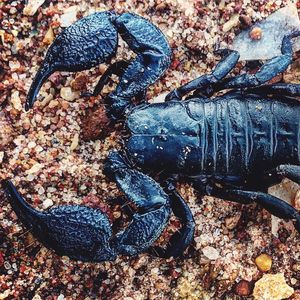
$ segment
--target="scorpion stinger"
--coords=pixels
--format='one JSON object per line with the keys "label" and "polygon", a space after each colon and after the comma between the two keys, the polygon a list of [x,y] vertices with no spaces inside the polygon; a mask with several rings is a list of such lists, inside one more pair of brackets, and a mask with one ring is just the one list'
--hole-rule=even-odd
{"label": "scorpion stinger", "polygon": [[115,68],[109,70],[95,88],[94,94],[97,94],[102,88],[106,80],[110,73],[118,73],[120,80],[115,91],[108,95],[107,102],[111,104],[108,114],[114,119],[121,117],[126,108],[130,106],[131,99],[147,89],[147,87],[152,84],[163,74],[170,64],[171,51],[167,41],[162,32],[154,25],[145,19],[132,13],[126,13],[119,15],[113,12],[99,12],[86,17],[76,22],[67,28],[54,40],[47,53],[44,61],[34,79],[28,94],[26,104],[26,110],[30,109],[33,105],[39,90],[45,80],[55,71],[69,71],[73,72],[89,69],[101,63],[109,61],[116,54],[118,38],[117,37],[119,33],[132,50],[138,55],[127,67],[124,63],[125,69],[120,72]]}

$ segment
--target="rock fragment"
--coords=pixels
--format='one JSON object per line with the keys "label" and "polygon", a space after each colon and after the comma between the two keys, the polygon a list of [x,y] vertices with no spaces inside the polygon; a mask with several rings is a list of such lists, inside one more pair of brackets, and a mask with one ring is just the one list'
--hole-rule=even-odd
{"label": "rock fragment", "polygon": [[86,114],[82,119],[82,136],[85,141],[87,141],[94,140],[103,136],[106,136],[113,128],[113,127],[106,113],[104,106],[100,105],[99,107],[93,108],[88,110]]}
{"label": "rock fragment", "polygon": [[45,1],[46,0],[30,0],[26,3],[28,4],[24,7],[23,14],[27,16],[32,16],[36,13],[38,9]]}
{"label": "rock fragment", "polygon": [[255,285],[253,293],[254,299],[258,300],[267,299],[278,300],[285,299],[293,295],[294,291],[294,289],[289,286],[286,282],[283,273],[279,273],[277,274],[264,274],[263,277],[256,282]]}
{"label": "rock fragment", "polygon": [[266,254],[260,254],[255,260],[255,262],[259,270],[263,272],[266,272],[270,270],[272,266],[272,260],[270,256]]}

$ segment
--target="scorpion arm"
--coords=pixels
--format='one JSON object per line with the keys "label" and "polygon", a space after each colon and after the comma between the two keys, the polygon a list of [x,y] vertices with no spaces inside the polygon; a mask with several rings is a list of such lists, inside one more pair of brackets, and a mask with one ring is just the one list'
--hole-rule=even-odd
{"label": "scorpion arm", "polygon": [[163,34],[158,28],[142,17],[129,13],[124,13],[114,20],[114,24],[120,34],[131,50],[132,50],[138,55],[130,64],[121,77],[116,89],[107,97],[107,101],[111,106],[109,109],[109,113],[112,118],[117,119],[121,117],[126,109],[131,106],[131,99],[147,89],[147,87],[159,79],[168,67],[170,63],[171,50],[166,39]]}
{"label": "scorpion arm", "polygon": [[112,234],[111,225],[106,215],[99,210],[77,205],[60,206],[43,212],[37,211],[28,204],[18,192],[13,184],[9,181],[3,181],[2,184],[9,200],[13,208],[17,215],[26,227],[32,232],[35,237],[47,247],[52,249],[59,255],[66,255],[73,259],[82,261],[97,262],[115,260],[118,255],[136,255],[149,248],[160,235],[168,222],[171,211],[169,203],[169,197],[155,181],[149,177],[139,172],[128,167],[123,157],[114,151],[110,156],[109,160],[106,164],[106,170],[115,180],[120,188],[131,201],[138,207],[138,211],[132,215],[132,220],[128,227],[114,236]]}
{"label": "scorpion arm", "polygon": [[149,252],[153,255],[164,258],[175,257],[179,257],[191,243],[193,239],[195,228],[195,223],[191,212],[189,207],[184,200],[176,190],[172,183],[167,183],[167,191],[170,198],[171,206],[173,212],[176,217],[181,221],[182,227],[176,232],[172,235],[168,244],[166,248],[156,246],[149,248]]}
{"label": "scorpion arm", "polygon": [[256,203],[260,205],[272,214],[279,218],[287,220],[292,220],[297,231],[300,232],[300,216],[297,210],[293,207],[284,201],[276,197],[262,192],[248,191],[241,190],[235,189],[224,189],[214,188],[211,194],[212,196],[217,197],[231,201],[237,202],[243,204],[249,204]]}
{"label": "scorpion arm", "polygon": [[163,190],[152,178],[132,168],[120,153],[114,151],[109,154],[108,159],[105,165],[105,173],[116,182],[118,186],[126,196],[128,200],[132,201],[138,207],[138,212],[133,215],[132,221],[126,229],[115,236],[112,243],[119,254],[128,255],[136,255],[149,248],[160,235],[168,223],[169,217],[171,212],[168,195]]}
{"label": "scorpion arm", "polygon": [[224,55],[226,55],[217,65],[215,69],[213,70],[211,74],[207,74],[203,75],[172,91],[167,95],[165,101],[176,100],[181,100],[183,96],[184,96],[192,91],[196,90],[200,92],[205,89],[211,87],[224,78],[235,66],[238,61],[240,56],[238,52],[233,50],[225,49],[217,51]]}

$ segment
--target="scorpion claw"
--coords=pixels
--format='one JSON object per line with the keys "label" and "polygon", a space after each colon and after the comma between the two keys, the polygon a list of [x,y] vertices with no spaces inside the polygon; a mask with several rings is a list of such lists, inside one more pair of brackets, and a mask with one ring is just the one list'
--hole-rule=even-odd
{"label": "scorpion claw", "polygon": [[34,236],[46,246],[53,249],[58,255],[66,255],[73,259],[85,261],[93,261],[98,262],[116,259],[116,254],[114,250],[110,245],[110,241],[112,233],[110,223],[106,215],[99,210],[77,205],[59,206],[60,207],[50,209],[45,212],[40,212],[31,207],[18,192],[12,182],[6,180],[2,182],[7,196],[16,214],[27,228],[32,232]]}
{"label": "scorpion claw", "polygon": [[116,51],[117,45],[117,32],[111,21],[116,15],[112,12],[98,12],[79,20],[64,30],[54,41],[49,48],[42,66],[37,73],[32,84],[27,97],[25,110],[28,110],[32,107],[41,86],[54,71],[69,71],[74,72],[89,69],[99,64],[110,60]]}

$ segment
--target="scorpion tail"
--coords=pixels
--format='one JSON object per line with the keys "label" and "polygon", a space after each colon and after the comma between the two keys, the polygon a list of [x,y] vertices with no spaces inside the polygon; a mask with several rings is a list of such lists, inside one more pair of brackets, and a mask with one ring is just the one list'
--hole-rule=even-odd
{"label": "scorpion tail", "polygon": [[32,83],[27,96],[25,106],[25,110],[27,111],[32,108],[34,103],[36,100],[37,95],[42,85],[55,70],[47,64],[44,64],[39,70],[36,75]]}

